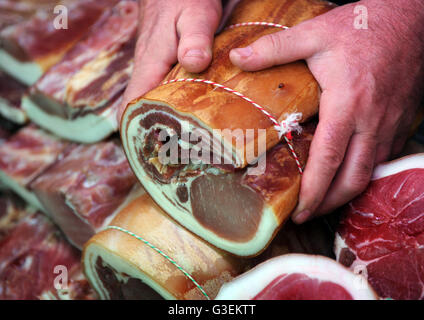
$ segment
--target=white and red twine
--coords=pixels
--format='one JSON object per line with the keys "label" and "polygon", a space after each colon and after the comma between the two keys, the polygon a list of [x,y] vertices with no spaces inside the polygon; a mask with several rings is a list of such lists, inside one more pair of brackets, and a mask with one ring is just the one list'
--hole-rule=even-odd
{"label": "white and red twine", "polygon": [[[286,141],[299,170],[300,174],[302,174],[303,170],[298,157],[294,149],[292,142],[292,137],[291,133],[294,131],[301,132],[301,128],[299,122],[303,114],[299,113],[295,113],[288,115],[286,119],[280,122],[263,107],[248,97],[235,90],[210,80],[191,78],[180,78],[163,82],[162,85],[180,82],[202,83],[212,85],[218,88],[220,88],[241,98],[250,103],[264,114],[273,122],[274,126],[278,133],[280,140],[283,136]],[[242,26],[268,26],[280,28],[285,30],[290,28],[279,24],[264,22],[247,22],[245,23],[240,23],[231,25],[225,29],[229,29]]]}
{"label": "white and red twine", "polygon": [[[239,92],[223,85],[209,80],[201,79],[184,78],[182,79],[176,79],[163,82],[162,85],[178,82],[189,82],[209,84],[227,91],[240,97],[249,102],[262,112],[274,123],[274,127],[278,132],[279,138],[284,137],[297,164],[300,174],[302,174],[302,167],[293,147],[291,140],[292,139],[291,132],[296,131],[300,133],[301,129],[299,122],[302,116],[301,113],[294,113],[287,116],[287,118],[280,123],[276,118],[261,106]],[[106,229],[114,229],[125,233],[141,241],[160,254],[178,268],[186,277],[192,281],[195,285],[207,299],[210,299],[205,291],[190,274],[186,271],[174,260],[161,250],[146,240],[126,229],[116,226],[110,226]],[[249,22],[247,23],[242,23],[233,25],[227,28],[228,29],[240,26],[259,25],[278,27],[285,29],[289,28],[278,24],[262,22]]]}

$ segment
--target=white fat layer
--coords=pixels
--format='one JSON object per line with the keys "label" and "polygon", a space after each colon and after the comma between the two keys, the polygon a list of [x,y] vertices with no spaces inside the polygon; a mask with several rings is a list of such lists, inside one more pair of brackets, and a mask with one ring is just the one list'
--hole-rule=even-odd
{"label": "white fat layer", "polygon": [[[189,200],[184,206],[189,212],[173,204],[164,194],[181,204],[176,197],[177,184],[159,185],[152,180],[138,161],[138,154],[135,152],[136,148],[128,145],[129,137],[132,137],[138,133],[140,119],[137,116],[130,124],[124,114],[123,124],[123,128],[128,128],[128,134],[126,130],[122,130],[122,143],[130,164],[137,177],[151,196],[162,208],[166,212],[185,227],[205,240],[217,247],[240,256],[251,256],[256,254],[264,248],[271,239],[275,231],[279,226],[272,208],[266,206],[262,213],[262,217],[257,230],[253,238],[246,242],[237,242],[225,239],[220,237],[210,230],[202,226],[192,215],[191,204]],[[125,114],[130,114],[134,105],[129,107]],[[192,181],[189,181],[187,187],[189,188]]]}
{"label": "white fat layer", "polygon": [[19,109],[10,105],[8,101],[0,97],[0,115],[1,115],[5,118],[15,123],[20,124],[24,124],[26,123],[28,119],[25,113],[22,109]]}
{"label": "white fat layer", "polygon": [[344,248],[348,248],[348,247],[344,239],[340,236],[338,232],[337,232],[335,236],[334,246],[333,251],[336,257],[336,260],[339,261],[340,259],[341,250]]}
{"label": "white fat layer", "polygon": [[374,300],[376,297],[374,292],[363,276],[355,274],[337,262],[329,258],[315,255],[293,254],[289,254],[273,258],[259,265],[230,282],[223,285],[216,298],[218,300],[236,299],[234,300],[252,299],[276,278],[284,274],[300,273],[322,281],[327,281],[338,284],[347,290],[355,300]]}
{"label": "white fat layer", "polygon": [[56,296],[50,291],[46,291],[42,293],[39,297],[40,300],[57,300]]}
{"label": "white fat layer", "polygon": [[421,154],[416,154],[407,156],[396,160],[378,165],[374,170],[372,180],[377,180],[388,176],[393,175],[406,170],[418,168],[420,169],[424,169],[424,153],[419,153]]}
{"label": "white fat layer", "polygon": [[100,115],[89,113],[87,115],[70,120],[46,113],[28,97],[24,96],[22,100],[22,108],[26,111],[29,118],[41,127],[65,139],[82,143],[94,143],[102,140],[117,130],[117,125],[115,111],[113,108],[108,108],[102,113]]}
{"label": "white fat layer", "polygon": [[[127,274],[129,277],[138,279],[145,283],[148,286],[158,293],[164,298],[170,300],[175,300],[176,298],[170,294],[167,290],[159,285],[149,277],[140,269],[134,265],[123,259],[118,255],[96,244],[91,244],[85,249],[83,259],[84,271],[92,286],[99,295],[101,300],[106,300],[110,298],[106,289],[99,278],[96,269],[97,258],[101,257],[104,263],[105,263],[118,272]],[[124,280],[128,282],[128,278]]]}
{"label": "white fat layer", "polygon": [[33,85],[42,75],[43,71],[40,65],[35,62],[22,62],[16,59],[4,50],[0,49],[0,68],[13,77],[17,79],[23,83],[29,86]]}
{"label": "white fat layer", "polygon": [[47,213],[47,212],[42,205],[34,193],[31,192],[27,189],[11,178],[2,171],[0,171],[0,180],[3,184],[5,186],[13,191],[21,197],[28,203],[33,206],[39,209],[45,213]]}

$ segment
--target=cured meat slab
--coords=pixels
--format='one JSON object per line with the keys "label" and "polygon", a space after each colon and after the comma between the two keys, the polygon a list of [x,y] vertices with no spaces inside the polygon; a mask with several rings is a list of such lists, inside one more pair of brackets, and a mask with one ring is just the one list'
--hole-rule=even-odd
{"label": "cured meat slab", "polygon": [[362,272],[376,291],[382,298],[401,299],[424,299],[424,153],[412,155],[377,166],[374,172],[372,180],[365,192],[344,208],[342,212],[343,217],[335,240],[335,251],[338,261],[356,272]]}
{"label": "cured meat slab", "polygon": [[[86,34],[89,29],[99,18],[106,9],[114,5],[118,0],[64,0],[57,3],[54,1],[47,2],[43,1],[48,7],[37,12],[29,18],[5,28],[0,33],[0,39],[2,43],[0,50],[0,67],[7,72],[20,81],[28,85],[32,85],[47,69],[59,61],[68,50],[79,40]],[[53,12],[56,4],[64,5],[67,9],[67,18],[68,24],[66,29],[54,27],[54,21],[59,15]],[[21,4],[32,4],[28,1]],[[16,2],[15,6],[20,4]]]}
{"label": "cured meat slab", "polygon": [[40,210],[45,210],[34,194],[30,191],[29,186],[33,180],[41,174],[67,152],[73,147],[67,142],[61,140],[47,133],[33,125],[31,125],[21,129],[0,146],[0,181],[7,187],[14,191],[29,203]]}
{"label": "cured meat slab", "polygon": [[[297,204],[300,181],[300,173],[295,160],[286,143],[279,141],[278,133],[269,117],[246,100],[219,87],[205,83],[178,81],[161,85],[128,105],[123,115],[121,123],[121,135],[125,152],[136,175],[147,191],[162,208],[181,224],[215,246],[241,256],[253,256],[263,250]],[[188,74],[179,64],[166,76],[166,81],[190,78],[209,80],[232,89],[253,100],[280,121],[300,113],[305,134],[295,136],[293,142],[295,151],[300,160],[299,166],[305,165],[312,131],[307,123],[318,111],[320,88],[303,61],[254,72],[244,72],[233,65],[229,59],[229,51],[233,48],[246,46],[261,36],[282,30],[276,27],[248,25],[227,29],[217,36],[214,43],[212,64],[201,74]],[[292,1],[253,1],[240,1],[228,24],[262,21],[291,26],[330,10],[333,6],[326,2],[310,0]],[[162,160],[160,153],[168,140],[178,149],[178,162],[169,164]],[[266,170],[258,175],[247,175],[247,170],[253,166],[258,157],[266,160]],[[182,133],[205,132],[206,139],[191,136],[185,137]],[[205,159],[202,154],[196,155],[199,149],[208,151],[210,157]],[[167,140],[163,139],[163,132],[167,135]],[[232,132],[228,135],[224,134],[225,130]]]}
{"label": "cured meat slab", "polygon": [[216,299],[221,300],[375,300],[377,296],[363,276],[355,274],[334,260],[321,256],[294,254],[287,254],[266,261],[230,282],[223,285]]}
{"label": "cured meat slab", "polygon": [[[15,129],[15,124],[5,119],[0,116],[0,146],[9,139]],[[6,188],[0,179],[0,190]]]}
{"label": "cured meat slab", "polygon": [[[155,204],[151,198],[140,189],[141,195],[128,204],[116,217],[110,225],[119,227],[134,233],[148,242],[151,246],[125,232],[114,229],[108,229],[97,234],[86,243],[83,254],[84,271],[92,286],[98,293],[101,299],[177,299],[181,300],[192,299],[206,299],[205,293],[211,299],[215,297],[221,285],[228,281],[241,272],[242,266],[239,260],[232,257],[221,251],[210,246],[174,222]],[[189,274],[205,292],[203,293],[199,288],[180,268]],[[157,248],[179,266],[173,263],[151,247]]]}
{"label": "cured meat slab", "polygon": [[33,15],[38,11],[47,10],[59,2],[58,0],[0,0],[0,31],[6,27],[23,21],[29,18]]}
{"label": "cured meat slab", "polygon": [[[66,299],[93,299],[97,297],[94,292],[89,286],[81,271],[80,252],[67,243],[53,224],[42,213],[20,208],[23,212],[19,214],[21,218],[12,229],[8,231],[6,235],[0,239],[0,300]],[[16,206],[12,204],[13,200],[8,200],[8,206],[5,211],[10,215],[12,210],[16,210]],[[3,201],[0,197],[0,206]]]}
{"label": "cured meat slab", "polygon": [[107,225],[126,200],[131,197],[131,190],[135,187],[137,180],[133,174],[119,142],[113,140],[90,145],[80,145],[75,147],[66,155],[46,170],[31,183],[30,188],[52,219],[60,228],[72,244],[79,248],[92,236]]}
{"label": "cured meat slab", "polygon": [[[261,252],[267,245],[287,218],[296,204],[300,181],[300,176],[295,160],[286,144],[280,143],[263,155],[265,172],[259,175],[249,175],[250,166],[242,170],[228,171],[219,172],[217,168],[196,168],[192,171],[177,168],[174,174],[166,179],[156,171],[146,175],[140,173],[139,167],[134,168],[136,175],[156,202],[169,214],[187,228],[215,246],[240,256],[252,256]],[[304,125],[303,133],[293,137],[294,149],[302,165],[306,163],[310,143],[312,139],[315,126],[312,122]],[[148,164],[152,170],[156,170],[152,165]]]}
{"label": "cured meat slab", "polygon": [[12,230],[13,230],[19,221],[29,214],[29,211],[25,202],[15,195],[11,193],[3,192],[2,194],[0,191],[0,241]]}
{"label": "cured meat slab", "polygon": [[121,1],[114,7],[106,12],[98,22],[92,28],[89,34],[69,51],[62,61],[55,65],[36,83],[31,87],[29,95],[24,97],[22,104],[30,119],[42,127],[54,133],[58,136],[74,141],[86,143],[92,143],[102,140],[117,130],[116,113],[121,101],[121,96],[126,86],[132,71],[135,42],[135,36],[138,18],[138,4],[133,1]]}
{"label": "cured meat slab", "polygon": [[0,70],[0,115],[9,120],[15,123],[20,124],[25,124],[28,120],[26,113],[22,110],[21,105],[21,99],[23,95],[27,89],[27,87],[5,73]]}

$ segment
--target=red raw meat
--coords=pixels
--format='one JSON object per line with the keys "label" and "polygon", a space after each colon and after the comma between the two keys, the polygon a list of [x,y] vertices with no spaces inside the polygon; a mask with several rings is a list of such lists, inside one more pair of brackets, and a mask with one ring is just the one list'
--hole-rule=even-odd
{"label": "red raw meat", "polygon": [[[62,61],[53,67],[37,82],[32,90],[33,94],[40,93],[60,103],[70,105],[70,112],[65,116],[73,117],[72,110],[76,103],[78,107],[83,107],[82,102],[77,100],[80,95],[83,99],[87,94],[86,90],[91,94],[93,98],[101,93],[87,85],[97,86],[103,83],[111,76],[111,72],[116,71],[116,67],[121,66],[123,69],[127,65],[104,65],[111,70],[103,70],[104,74],[95,75],[84,72],[83,67],[91,63],[96,59],[103,59],[107,62],[110,54],[120,50],[132,39],[135,34],[137,23],[133,20],[136,18],[138,11],[135,3],[131,1],[123,1],[111,9],[106,12],[93,27],[86,37],[79,42],[76,46],[69,51]],[[88,87],[79,87],[77,92],[68,92],[73,89],[70,83],[76,75],[80,77]],[[61,116],[65,110],[54,111],[54,112]],[[96,100],[95,103],[99,104],[102,102]],[[113,98],[114,92],[110,93]],[[121,51],[121,56],[125,53]],[[77,82],[73,85],[77,86]]]}
{"label": "red raw meat", "polygon": [[316,255],[294,254],[287,254],[270,259],[262,263],[228,283],[223,285],[216,299],[221,300],[226,299],[273,300],[371,300],[376,298],[375,293],[362,275],[355,274],[337,262],[326,257]]}
{"label": "red raw meat", "polygon": [[336,238],[335,249],[338,260],[355,271],[364,273],[375,290],[382,298],[403,299],[424,299],[424,154],[416,154],[378,166],[374,173],[373,179],[366,191],[343,209],[343,217]]}
{"label": "red raw meat", "polygon": [[28,184],[49,166],[55,162],[69,144],[69,143],[60,140],[33,126],[29,126],[22,129],[1,146],[0,151],[0,169],[6,173],[19,183],[26,186]]}
{"label": "red raw meat", "polygon": [[0,193],[0,241],[13,229],[22,218],[29,214],[25,203],[18,197],[11,193]]}
{"label": "red raw meat", "polygon": [[38,209],[45,210],[28,188],[31,182],[73,147],[72,145],[55,137],[32,125],[31,125],[20,130],[12,136],[4,143],[0,145],[0,181]]}
{"label": "red raw meat", "polygon": [[0,65],[5,71],[24,83],[31,85],[49,68],[59,61],[70,48],[87,33],[90,28],[102,15],[104,11],[115,4],[118,0],[62,0],[57,3],[67,8],[67,28],[56,28],[53,24],[58,15],[54,10],[56,4],[52,1],[46,4],[47,9],[38,11],[29,18],[23,19],[20,23],[14,24],[1,30],[0,37],[2,44],[0,51],[1,60]]}
{"label": "red raw meat", "polygon": [[47,10],[59,2],[59,0],[0,0],[0,30],[8,26],[19,23],[29,18],[37,12],[43,11]]}
{"label": "red raw meat", "polygon": [[307,275],[300,273],[294,273],[290,274],[283,274],[275,279],[262,291],[253,298],[253,300],[353,300],[352,295],[344,288],[340,285],[330,281],[321,281],[316,278],[312,278]]}
{"label": "red raw meat", "polygon": [[[93,291],[88,286],[87,281],[81,278],[80,252],[67,243],[55,226],[42,214],[38,212],[27,215],[17,225],[0,243],[0,299],[5,300],[50,298],[89,299],[95,297]],[[66,267],[68,274],[68,288],[56,290],[54,286],[55,279],[58,275],[54,268],[59,265]]]}
{"label": "red raw meat", "polygon": [[26,113],[22,110],[21,105],[21,99],[27,88],[26,86],[17,81],[13,78],[0,70],[0,115],[8,120],[19,124],[23,124],[27,122],[27,118]]}
{"label": "red raw meat", "polygon": [[136,179],[131,169],[120,144],[116,140],[89,145],[79,145],[63,158],[46,171],[31,184],[31,188],[52,218],[72,243],[81,248],[84,243],[112,219],[117,208],[126,200],[135,184]]}

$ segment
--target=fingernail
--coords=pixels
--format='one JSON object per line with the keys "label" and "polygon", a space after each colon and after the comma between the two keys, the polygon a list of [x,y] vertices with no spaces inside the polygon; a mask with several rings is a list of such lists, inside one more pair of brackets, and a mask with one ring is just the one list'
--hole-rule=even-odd
{"label": "fingernail", "polygon": [[294,215],[292,219],[295,223],[300,224],[304,223],[305,222],[310,218],[311,214],[309,210],[304,210]]}
{"label": "fingernail", "polygon": [[192,49],[188,51],[187,51],[184,57],[191,57],[202,58],[206,56],[206,54],[203,50],[197,49]]}
{"label": "fingernail", "polygon": [[252,47],[250,46],[246,46],[248,47],[242,48],[233,49],[233,52],[243,58],[247,58],[252,55],[253,51]]}

